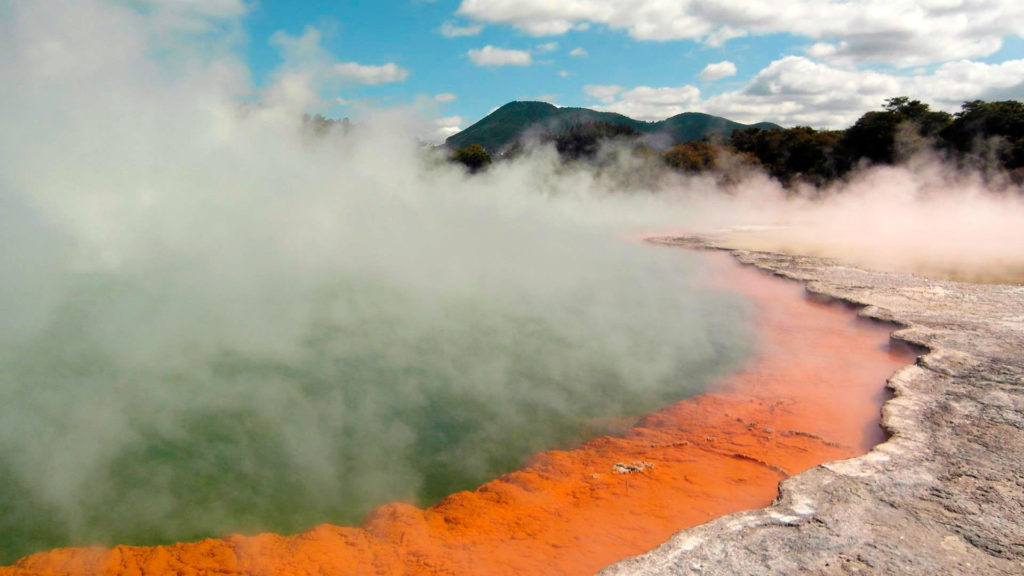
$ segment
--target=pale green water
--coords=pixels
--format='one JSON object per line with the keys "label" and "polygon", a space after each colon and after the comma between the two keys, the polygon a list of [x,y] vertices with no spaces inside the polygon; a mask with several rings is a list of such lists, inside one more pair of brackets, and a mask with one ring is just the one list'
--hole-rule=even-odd
{"label": "pale green water", "polygon": [[427,505],[454,491],[468,489],[519,466],[532,452],[569,445],[587,435],[593,418],[641,414],[699,391],[711,378],[729,369],[745,352],[742,305],[733,296],[695,288],[696,255],[639,246],[625,257],[556,292],[449,290],[428,296],[379,279],[337,277],[316,291],[306,321],[279,342],[226,341],[209,334],[199,313],[182,328],[178,318],[152,312],[173,295],[146,279],[110,274],[79,275],[67,283],[59,305],[44,329],[4,350],[0,401],[0,564],[48,547],[96,543],[156,543],[251,531],[299,532],[319,522],[356,523],[374,506],[398,499]]}

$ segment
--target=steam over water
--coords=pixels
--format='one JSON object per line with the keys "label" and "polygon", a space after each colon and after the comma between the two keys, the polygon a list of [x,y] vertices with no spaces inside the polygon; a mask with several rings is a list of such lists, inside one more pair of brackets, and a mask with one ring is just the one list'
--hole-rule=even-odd
{"label": "steam over water", "polygon": [[650,201],[604,196],[585,173],[561,173],[548,154],[471,179],[416,145],[414,114],[368,115],[352,133],[316,138],[304,132],[296,110],[264,93],[263,105],[240,104],[254,93],[227,40],[112,3],[88,2],[3,4],[0,61],[6,79],[0,102],[7,118],[0,134],[0,217],[3,326],[0,345],[0,563],[51,546],[97,543],[151,543],[257,530],[295,532],[320,522],[357,522],[370,508],[395,498],[426,504],[519,466],[529,454],[604,431],[609,417],[636,415],[697,391],[741,356],[744,341],[741,306],[730,297],[695,287],[696,257],[625,243],[620,235],[655,220]]}
{"label": "steam over water", "polygon": [[301,123],[301,112],[318,109],[318,94],[334,94],[317,73],[330,61],[309,35],[273,37],[282,64],[258,87],[239,57],[245,46],[239,1],[0,0],[0,328],[0,564],[39,549],[68,544],[158,542],[257,530],[297,532],[319,522],[356,522],[375,505],[397,499],[426,504],[514,468],[530,454],[614,429],[618,420],[693,394],[744,356],[744,307],[734,297],[701,287],[698,257],[630,243],[626,238],[734,226],[783,226],[744,242],[780,249],[840,256],[861,265],[978,275],[1024,268],[1024,205],[1019,187],[958,172],[923,155],[899,167],[866,168],[811,200],[792,199],[768,178],[744,168],[723,190],[711,176],[683,177],[620,151],[604,150],[601,171],[559,164],[553,149],[540,147],[471,178],[416,141],[432,110],[362,111],[350,132],[315,136]]}
{"label": "steam over water", "polygon": [[[545,280],[564,285],[548,294],[513,285],[515,278],[475,279],[487,287],[440,290],[405,284],[377,275],[338,270],[317,280],[306,294],[267,290],[264,303],[233,311],[230,294],[188,310],[203,295],[171,287],[186,280],[150,261],[142,272],[128,267],[67,273],[56,290],[54,304],[38,328],[10,338],[5,348],[0,424],[4,560],[44,547],[99,542],[150,543],[256,530],[299,531],[319,522],[356,523],[371,507],[397,498],[425,504],[517,467],[528,454],[598,432],[591,419],[641,413],[693,393],[735,359],[743,340],[734,303],[687,285],[695,262],[678,254],[616,249],[599,241],[593,248],[606,250],[585,267],[571,260]],[[273,324],[295,315],[298,319],[276,331]],[[236,334],[220,323],[241,323]],[[208,277],[212,291],[223,279]],[[498,247],[494,259],[508,255]]]}

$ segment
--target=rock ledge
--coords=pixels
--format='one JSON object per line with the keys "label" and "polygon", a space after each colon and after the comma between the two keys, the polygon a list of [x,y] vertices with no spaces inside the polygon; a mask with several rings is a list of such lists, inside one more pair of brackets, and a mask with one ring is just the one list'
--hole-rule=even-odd
{"label": "rock ledge", "polygon": [[[895,323],[892,342],[921,348],[923,356],[888,379],[895,396],[883,408],[882,424],[893,437],[862,457],[826,464],[783,481],[777,501],[768,508],[733,514],[681,532],[650,553],[615,564],[601,572],[602,576],[728,574],[1024,574],[1024,286],[975,284],[928,279],[905,274],[865,271],[818,258],[732,250],[737,259],[777,275],[804,282],[809,292],[862,306],[859,316]],[[655,238],[656,243],[720,250],[712,238]]]}

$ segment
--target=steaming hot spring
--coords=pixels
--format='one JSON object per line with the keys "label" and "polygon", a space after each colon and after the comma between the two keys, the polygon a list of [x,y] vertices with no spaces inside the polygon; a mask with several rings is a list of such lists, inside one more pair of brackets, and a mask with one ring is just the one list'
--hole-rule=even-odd
{"label": "steaming hot spring", "polygon": [[[803,287],[741,267],[729,258],[636,241],[668,232],[773,224],[772,249],[813,250],[816,239],[856,240],[860,256],[898,265],[952,237],[932,225],[959,221],[981,244],[1016,225],[1006,200],[983,199],[979,180],[954,180],[932,164],[868,171],[848,180],[834,201],[795,199],[761,174],[725,188],[705,178],[641,174],[625,158],[598,171],[563,165],[549,145],[472,175],[416,142],[416,111],[368,111],[349,130],[311,136],[292,100],[296,77],[283,74],[272,90],[258,92],[230,46],[170,42],[145,15],[118,2],[83,1],[18,3],[0,8],[0,68],[17,80],[0,89],[0,109],[8,111],[0,137],[0,340],[0,565],[0,576],[128,574],[588,574],[716,516],[770,503],[781,479],[826,461],[862,454],[885,437],[877,424],[887,376],[909,359],[888,350],[887,328],[862,323],[847,309],[805,299]],[[969,263],[975,254],[951,243],[942,253]],[[989,245],[1020,248],[1000,234]]]}
{"label": "steaming hot spring", "polygon": [[[295,310],[280,310],[271,320],[241,316],[214,322],[225,301],[201,315],[165,310],[167,292],[145,276],[125,277],[124,268],[68,272],[58,312],[36,339],[21,342],[5,410],[5,441],[19,449],[4,451],[5,506],[16,511],[3,533],[7,561],[57,545],[80,548],[28,556],[13,573],[168,573],[183,565],[201,570],[363,574],[590,573],[613,561],[651,548],[678,530],[731,511],[767,505],[780,479],[824,461],[860,454],[883,438],[877,420],[886,376],[907,359],[886,351],[886,329],[858,323],[848,311],[806,301],[799,286],[740,267],[727,258],[617,241],[603,246],[598,269],[580,266],[584,284],[549,282],[537,293],[510,290],[513,279],[477,278],[492,290],[443,290],[443,276],[421,285],[340,276],[331,286],[317,285],[303,326],[288,326]],[[141,314],[160,331],[144,330],[128,320]],[[33,406],[31,419],[13,406]],[[624,255],[610,268],[603,258]]]}

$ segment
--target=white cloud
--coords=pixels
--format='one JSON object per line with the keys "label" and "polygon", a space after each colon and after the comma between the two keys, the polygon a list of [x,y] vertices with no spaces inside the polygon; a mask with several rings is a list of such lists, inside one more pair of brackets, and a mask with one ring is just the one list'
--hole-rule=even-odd
{"label": "white cloud", "polygon": [[841,51],[846,49],[848,46],[846,42],[837,43],[819,42],[808,47],[803,51],[810,57],[818,59],[826,59],[834,56]]}
{"label": "white cloud", "polygon": [[658,87],[640,86],[618,93],[614,98],[604,98],[605,104],[594,108],[603,111],[614,111],[639,120],[660,120],[692,110],[701,104],[700,90],[693,86],[685,85],[678,87]]}
{"label": "white cloud", "polygon": [[375,85],[404,81],[409,76],[409,71],[392,63],[381,65],[362,65],[355,62],[337,63],[334,68],[335,73],[340,76],[354,80],[362,84]]}
{"label": "white cloud", "polygon": [[558,73],[559,76],[563,78],[570,76],[570,73],[566,70],[560,70]]}
{"label": "white cloud", "polygon": [[686,15],[688,1],[658,0],[576,0],[572,2],[550,2],[546,0],[463,0],[458,10],[458,15],[480,21],[513,25],[533,35],[549,35],[562,34],[580,25],[599,23],[618,28],[628,28],[634,36],[643,37],[649,34],[659,35],[656,31],[649,28],[652,21],[661,26],[667,25],[680,35],[688,25],[697,23],[696,19]]}
{"label": "white cloud", "polygon": [[720,27],[704,38],[704,43],[711,47],[716,48],[722,46],[728,41],[735,38],[744,37],[748,35],[748,31],[730,26],[726,25]]}
{"label": "white cloud", "polygon": [[938,102],[951,106],[956,106],[965,101],[973,99],[1007,99],[1024,100],[1024,58],[995,64],[988,64],[964,60],[946,63],[941,66],[931,75],[918,75],[916,81],[918,90]]}
{"label": "white cloud", "polygon": [[550,42],[548,43],[542,44],[535,47],[535,51],[538,53],[547,53],[556,51],[559,47],[558,43],[554,42]]}
{"label": "white cloud", "polygon": [[158,9],[190,14],[206,18],[221,19],[235,18],[246,13],[247,9],[245,2],[241,0],[146,0],[144,3]]}
{"label": "white cloud", "polygon": [[333,58],[321,47],[321,33],[315,28],[308,25],[300,36],[294,36],[282,31],[275,32],[269,39],[269,43],[278,49],[284,62],[271,73],[272,82],[264,89],[262,97],[265,102],[272,105],[299,110],[304,110],[321,105],[320,92],[324,91],[330,82],[328,72],[333,64]]}
{"label": "white cloud", "polygon": [[513,50],[498,48],[488,45],[481,49],[477,49],[469,50],[467,54],[471,61],[478,66],[503,66],[507,65],[518,66],[528,66],[532,64],[532,58],[529,52],[518,50]]}
{"label": "white cloud", "polygon": [[572,57],[584,57],[588,56],[588,52],[581,47],[577,47],[572,50],[568,53]]}
{"label": "white cloud", "polygon": [[756,116],[765,117],[784,123],[840,128],[848,126],[866,111],[879,108],[886,98],[903,95],[930,103],[936,108],[954,111],[966,100],[985,97],[991,92],[1017,88],[1017,97],[1024,96],[1024,59],[995,64],[964,61],[946,63],[929,73],[920,71],[907,75],[845,69],[799,57],[788,57],[775,61],[763,70],[742,90],[713,97],[708,102],[709,109],[715,111],[734,110],[749,120]]}
{"label": "white cloud", "polygon": [[956,111],[964,101],[977,98],[1024,99],[1024,59],[992,64],[963,60],[944,64],[932,71],[919,71],[909,74],[897,74],[837,67],[803,57],[789,56],[772,62],[741,89],[704,98],[695,86],[665,87],[640,86],[627,90],[618,87],[588,86],[584,88],[585,94],[603,103],[597,109],[618,112],[638,119],[659,120],[687,111],[698,111],[722,116],[745,123],[772,121],[784,125],[808,125],[818,128],[846,128],[866,111],[880,108],[887,98],[904,95],[927,102],[937,109]]}
{"label": "white cloud", "polygon": [[269,43],[280,51],[283,61],[281,65],[271,73],[272,82],[263,90],[262,98],[267,104],[305,111],[321,106],[337,97],[336,91],[343,86],[345,80],[370,85],[404,81],[410,71],[393,63],[376,66],[349,62],[340,63],[322,47],[322,33],[316,28],[308,25],[301,35],[294,36],[282,31],[274,32]]}
{"label": "white cloud", "polygon": [[457,96],[453,93],[439,93],[434,96],[434,100],[437,102],[452,102],[456,100]]}
{"label": "white cloud", "polygon": [[534,35],[562,34],[578,26],[593,23],[627,31],[632,37],[642,40],[702,40],[712,46],[719,46],[729,39],[750,34],[786,33],[833,45],[832,59],[857,62],[883,62],[905,67],[990,55],[1000,49],[1003,37],[1019,35],[1024,28],[1024,4],[1017,0],[980,0],[969,2],[953,0],[778,0],[772,3],[753,4],[746,0],[578,0],[571,2],[551,2],[547,0],[463,0],[458,10],[460,16],[482,22],[511,25]]}
{"label": "white cloud", "polygon": [[429,140],[436,142],[441,142],[453,135],[461,131],[461,126],[465,120],[460,116],[450,116],[435,119],[432,123],[433,128],[433,132],[427,136]]}
{"label": "white cloud", "polygon": [[734,63],[730,61],[723,61],[721,62],[708,64],[699,74],[699,79],[706,81],[711,81],[736,75],[737,69]]}
{"label": "white cloud", "polygon": [[586,94],[591,98],[604,103],[610,103],[614,101],[616,96],[623,91],[623,87],[616,85],[585,85],[583,89]]}
{"label": "white cloud", "polygon": [[309,66],[330,58],[321,47],[322,36],[319,30],[308,25],[300,36],[294,36],[282,30],[274,32],[269,39],[269,44],[277,48],[281,53],[286,65],[299,66]]}
{"label": "white cloud", "polygon": [[189,33],[215,31],[223,23],[238,20],[248,12],[248,5],[241,0],[144,0],[141,2],[150,9],[153,23],[159,28]]}
{"label": "white cloud", "polygon": [[477,24],[473,24],[462,26],[450,21],[445,21],[438,30],[443,37],[450,38],[476,36],[483,30],[483,25]]}
{"label": "white cloud", "polygon": [[315,73],[290,70],[279,70],[275,75],[275,81],[264,90],[263,97],[264,102],[273,106],[301,111],[319,106],[321,102],[318,92],[318,84]]}

